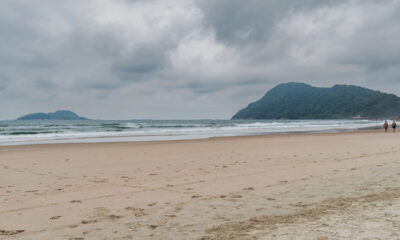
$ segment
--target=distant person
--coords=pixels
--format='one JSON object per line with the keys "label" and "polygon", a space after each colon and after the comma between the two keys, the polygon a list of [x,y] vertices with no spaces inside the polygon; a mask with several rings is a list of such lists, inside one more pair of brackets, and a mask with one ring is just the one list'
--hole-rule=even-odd
{"label": "distant person", "polygon": [[393,132],[395,132],[397,127],[397,123],[393,120],[392,124]]}
{"label": "distant person", "polygon": [[389,125],[387,121],[385,121],[385,124],[384,122],[383,126],[385,130],[386,133],[388,130]]}

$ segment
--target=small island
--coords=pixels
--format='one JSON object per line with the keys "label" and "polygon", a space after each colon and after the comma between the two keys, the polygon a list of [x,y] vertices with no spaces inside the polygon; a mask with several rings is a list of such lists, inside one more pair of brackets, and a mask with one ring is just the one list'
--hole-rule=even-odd
{"label": "small island", "polygon": [[400,117],[400,98],[393,94],[389,94],[353,85],[336,85],[330,88],[315,87],[304,83],[297,83],[293,82],[278,85],[266,93],[262,98],[255,102],[251,103],[246,107],[234,115],[232,119],[349,119],[360,118],[373,119],[380,118],[395,119]]}
{"label": "small island", "polygon": [[59,110],[59,111],[48,113],[34,113],[22,116],[16,120],[88,120],[87,118],[81,117],[75,113],[71,111],[67,110]]}

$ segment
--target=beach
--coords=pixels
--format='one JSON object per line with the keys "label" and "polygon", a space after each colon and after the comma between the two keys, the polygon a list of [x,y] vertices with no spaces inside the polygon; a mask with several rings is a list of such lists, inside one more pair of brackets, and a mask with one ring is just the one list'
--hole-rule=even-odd
{"label": "beach", "polygon": [[222,137],[206,139],[169,141],[55,144],[8,146],[0,146],[0,239],[83,240],[140,239],[317,239],[400,239],[400,135],[373,130],[338,133],[317,133],[275,134],[256,136]]}

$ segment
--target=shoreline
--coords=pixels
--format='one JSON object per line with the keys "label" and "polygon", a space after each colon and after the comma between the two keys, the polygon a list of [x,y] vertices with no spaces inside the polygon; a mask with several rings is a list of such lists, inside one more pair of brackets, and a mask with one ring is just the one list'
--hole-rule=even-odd
{"label": "shoreline", "polygon": [[[382,130],[380,128],[372,127],[365,127],[367,128],[355,129],[336,130],[316,131],[296,131],[288,132],[266,133],[259,133],[238,135],[218,136],[213,136],[195,137],[185,136],[184,138],[172,139],[174,138],[168,139],[142,140],[132,140],[132,138],[149,137],[165,137],[167,138],[176,135],[162,135],[164,136],[156,135],[130,136],[106,137],[108,136],[100,137],[69,138],[60,139],[46,140],[42,141],[40,140],[35,143],[29,142],[20,142],[0,143],[0,148],[4,147],[19,146],[44,145],[72,144],[90,144],[113,143],[130,143],[153,142],[159,142],[182,141],[205,140],[209,139],[220,138],[252,137],[263,136],[269,136],[292,135],[296,135],[323,134],[337,134],[344,133],[367,132],[378,132]],[[117,139],[110,141],[95,141],[101,139]],[[87,140],[89,141],[82,141]]]}

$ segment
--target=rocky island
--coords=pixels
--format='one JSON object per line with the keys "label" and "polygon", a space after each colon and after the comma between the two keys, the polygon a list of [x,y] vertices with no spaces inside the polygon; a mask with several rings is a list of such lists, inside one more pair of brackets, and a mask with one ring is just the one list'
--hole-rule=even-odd
{"label": "rocky island", "polygon": [[87,120],[87,118],[81,117],[75,113],[71,111],[67,110],[59,110],[59,111],[48,113],[34,113],[22,116],[16,120]]}

